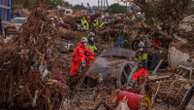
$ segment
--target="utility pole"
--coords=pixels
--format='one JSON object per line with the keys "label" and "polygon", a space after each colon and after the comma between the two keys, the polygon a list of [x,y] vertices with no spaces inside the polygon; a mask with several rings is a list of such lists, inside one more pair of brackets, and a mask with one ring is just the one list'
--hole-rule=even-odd
{"label": "utility pole", "polygon": [[100,0],[98,0],[98,10],[100,7]]}
{"label": "utility pole", "polygon": [[108,0],[105,0],[108,7],[109,7],[109,3]]}
{"label": "utility pole", "polygon": [[109,5],[109,4],[108,0],[98,0],[98,8],[101,10],[105,10]]}

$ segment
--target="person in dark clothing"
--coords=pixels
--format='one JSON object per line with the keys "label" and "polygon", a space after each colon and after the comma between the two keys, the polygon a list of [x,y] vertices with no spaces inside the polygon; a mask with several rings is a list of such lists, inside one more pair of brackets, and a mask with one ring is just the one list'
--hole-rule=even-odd
{"label": "person in dark clothing", "polygon": [[121,35],[119,35],[116,39],[116,46],[119,47],[123,47],[124,45],[124,37]]}
{"label": "person in dark clothing", "polygon": [[154,70],[154,69],[157,65],[159,61],[159,52],[158,51],[160,50],[155,47],[152,47],[152,52],[149,54],[148,59],[149,59],[148,62],[149,62],[148,65],[148,69],[150,70]]}

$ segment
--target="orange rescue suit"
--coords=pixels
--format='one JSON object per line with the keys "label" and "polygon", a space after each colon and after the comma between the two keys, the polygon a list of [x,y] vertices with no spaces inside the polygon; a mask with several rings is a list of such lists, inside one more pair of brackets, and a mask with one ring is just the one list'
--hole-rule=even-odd
{"label": "orange rescue suit", "polygon": [[70,72],[70,76],[72,77],[77,75],[78,70],[81,63],[84,62],[86,63],[86,66],[89,66],[91,61],[94,59],[94,53],[91,51],[85,46],[81,43],[80,42],[78,43],[77,44],[74,50],[73,51],[71,65]]}

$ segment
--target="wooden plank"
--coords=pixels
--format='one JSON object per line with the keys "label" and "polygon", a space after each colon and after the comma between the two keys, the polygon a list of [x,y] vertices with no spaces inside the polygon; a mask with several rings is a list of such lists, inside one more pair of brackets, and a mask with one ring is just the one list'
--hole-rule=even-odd
{"label": "wooden plank", "polygon": [[166,79],[170,77],[170,75],[159,76],[155,75],[153,76],[148,76],[148,79],[151,80],[157,80]]}

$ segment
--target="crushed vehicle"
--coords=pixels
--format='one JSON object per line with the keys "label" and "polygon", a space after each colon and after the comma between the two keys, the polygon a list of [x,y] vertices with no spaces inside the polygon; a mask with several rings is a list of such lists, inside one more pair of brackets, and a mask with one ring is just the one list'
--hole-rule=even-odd
{"label": "crushed vehicle", "polygon": [[27,18],[25,17],[14,17],[11,21],[11,23],[15,26],[18,31],[22,25],[26,22]]}
{"label": "crushed vehicle", "polygon": [[[95,85],[102,82],[106,85],[107,84],[111,84],[116,86],[119,87],[125,86],[128,82],[128,77],[130,73],[130,70],[135,66],[137,66],[137,63],[136,63],[130,59],[135,56],[135,52],[131,50],[120,48],[110,48],[105,50],[104,50],[99,57],[97,57],[93,64],[90,67],[86,73],[85,84],[89,86],[97,86]],[[89,82],[91,81],[95,81],[93,83]]]}
{"label": "crushed vehicle", "polygon": [[14,18],[10,20],[12,21],[2,21],[2,24],[3,30],[5,34],[5,36],[9,35],[13,35],[18,33],[20,31],[20,27],[27,21],[27,18],[25,17],[14,17]]}

